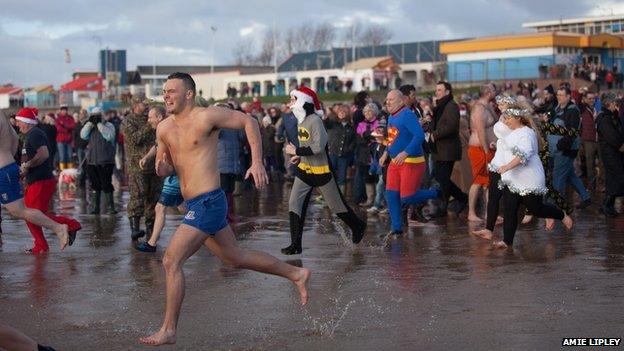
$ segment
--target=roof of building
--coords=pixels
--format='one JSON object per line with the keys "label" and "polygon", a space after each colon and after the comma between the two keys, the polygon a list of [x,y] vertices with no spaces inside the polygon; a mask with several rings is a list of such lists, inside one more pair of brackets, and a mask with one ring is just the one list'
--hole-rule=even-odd
{"label": "roof of building", "polygon": [[80,77],[73,80],[67,83],[63,84],[59,90],[60,92],[81,91],[86,91],[103,92],[103,79],[99,77],[89,76],[86,77]]}
{"label": "roof of building", "polygon": [[13,86],[0,86],[0,94],[5,95],[13,95],[21,93],[23,90],[22,88]]}
{"label": "roof of building", "polygon": [[[137,66],[137,71],[142,77],[149,76],[154,74],[159,75],[167,75],[178,72],[183,72],[191,74],[196,73],[211,73],[211,66],[185,66],[181,65],[163,66],[158,65],[154,66],[140,65],[142,66]],[[226,65],[224,66],[216,66],[212,67],[213,71],[217,73],[222,72],[235,71],[239,71],[243,74],[250,74],[272,72],[274,67],[266,66],[253,66],[231,65]]]}
{"label": "roof of building", "polygon": [[473,52],[490,51],[547,47],[567,47],[584,48],[588,47],[597,48],[624,48],[624,39],[620,37],[608,34],[586,35],[568,32],[539,32],[532,33],[502,36],[493,36],[453,42],[448,42],[441,44],[440,51],[444,54],[449,54]]}
{"label": "roof of building", "polygon": [[346,70],[352,70],[369,69],[380,68],[384,69],[386,68],[395,66],[394,60],[393,60],[392,56],[383,56],[379,57],[365,58],[348,63],[345,67]]}
{"label": "roof of building", "polygon": [[[391,44],[387,44],[376,46],[355,47],[355,61],[366,58],[391,56],[396,64],[408,63],[431,62],[444,61],[445,57],[440,53],[439,49],[440,41],[425,41],[418,42]],[[278,72],[285,72],[330,69],[341,69],[352,61],[353,52],[351,47],[343,47],[305,53],[294,53],[283,62],[278,68]]]}
{"label": "roof of building", "polygon": [[52,85],[41,85],[37,86],[27,89],[26,93],[49,93],[54,92],[54,89]]}
{"label": "roof of building", "polygon": [[563,24],[586,23],[590,23],[604,21],[624,19],[624,14],[620,14],[616,15],[598,16],[592,17],[588,17],[568,19],[562,19],[552,20],[533,22],[523,23],[522,26],[524,28],[533,28],[537,27],[559,25]]}

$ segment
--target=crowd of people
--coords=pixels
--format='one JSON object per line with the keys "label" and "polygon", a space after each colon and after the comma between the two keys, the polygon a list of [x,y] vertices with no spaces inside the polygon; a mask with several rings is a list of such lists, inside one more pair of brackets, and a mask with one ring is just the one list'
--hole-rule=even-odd
{"label": "crowd of people", "polygon": [[[233,197],[254,185],[260,189],[270,182],[292,182],[289,207],[291,243],[280,251],[287,256],[301,254],[306,211],[316,188],[321,194],[313,200],[329,207],[351,230],[353,243],[358,244],[366,234],[367,222],[353,207],[366,209],[368,219],[388,215],[390,230],[381,236],[401,236],[408,225],[467,211],[467,220],[484,227],[471,233],[492,242],[493,249],[512,248],[522,204],[525,208],[522,223],[529,223],[534,217],[545,218],[545,230],[552,230],[557,219],[570,231],[574,224],[571,213],[596,204],[605,217],[617,217],[616,199],[624,194],[624,95],[609,90],[599,93],[583,88],[573,91],[568,83],[538,89],[533,83],[519,85],[515,93],[512,86],[482,85],[477,93],[454,95],[451,83],[439,81],[432,97],[418,97],[416,87],[407,84],[388,92],[382,104],[363,91],[356,94],[352,103],[336,103],[324,106],[314,91],[304,86],[292,90],[289,101],[279,105],[263,105],[258,98],[240,104],[233,98],[209,108],[199,107],[194,82],[189,74],[177,73],[170,75],[164,89],[164,107],[140,95],[133,97],[131,109],[122,114],[97,108],[70,116],[65,106],[56,114],[41,115],[36,108],[23,108],[8,119],[0,115],[0,202],[16,217],[25,219],[34,241],[33,255],[50,251],[41,227],[49,228],[60,238],[61,248],[72,244],[82,226],[74,219],[49,213],[49,204],[56,188],[56,176],[77,172],[77,185],[88,195],[90,215],[118,214],[113,193],[127,184],[130,195],[126,210],[131,230],[129,236],[138,251],[155,252],[169,206],[186,214],[169,244],[163,262],[167,276],[167,304],[162,329],[140,341],[152,345],[175,343],[177,322],[184,293],[183,263],[204,244],[226,264],[281,276],[293,282],[304,305],[308,298],[306,284],[311,271],[284,263],[267,254],[237,247],[229,223],[236,222]],[[503,240],[494,240],[494,226],[503,222]],[[20,175],[27,188],[23,194]],[[578,193],[577,199],[568,190]]]}
{"label": "crowd of people", "polygon": [[[494,156],[497,137],[494,128],[502,113],[494,98],[501,94],[518,98],[531,112],[532,125],[540,137],[540,154],[550,187],[549,198],[567,213],[573,212],[566,189],[573,188],[580,197],[578,209],[592,205],[592,198],[607,190],[605,200],[599,210],[611,217],[618,215],[613,205],[616,196],[620,196],[619,181],[612,178],[621,165],[604,161],[618,160],[619,153],[610,152],[608,146],[616,143],[621,124],[604,123],[606,115],[622,116],[622,93],[613,98],[611,90],[600,94],[584,88],[572,92],[567,82],[556,88],[549,85],[540,90],[534,82],[496,85],[484,84],[479,93],[464,93],[456,98],[449,83],[440,81],[433,96],[418,97],[414,85],[402,85],[399,90],[404,106],[414,113],[424,134],[422,152],[425,168],[422,175],[422,188],[438,187],[441,195],[431,201],[402,207],[404,222],[424,222],[447,214],[447,210],[458,214],[467,208],[467,218],[474,222],[484,221],[488,194],[493,188],[486,170]],[[148,252],[156,251],[156,241],[163,226],[166,207],[184,208],[176,179],[161,179],[154,171],[156,125],[168,115],[163,107],[139,95],[131,98],[131,108],[121,113],[95,108],[89,112],[84,110],[70,115],[64,106],[56,113],[39,114],[35,111],[39,141],[46,140],[49,153],[49,174],[77,168],[77,186],[88,191],[89,214],[118,213],[113,193],[127,184],[131,197],[126,209],[133,242],[146,235],[146,241],[137,244],[137,249]],[[388,215],[386,171],[390,165],[388,158],[382,157],[395,130],[388,130],[390,113],[385,102],[374,101],[367,91],[356,93],[352,103],[338,103],[322,106],[321,121],[327,133],[327,153],[333,176],[340,191],[352,204],[366,209],[369,216]],[[289,144],[298,145],[302,137],[297,121],[288,102],[272,105],[263,104],[258,97],[240,104],[233,98],[215,105],[241,111],[257,120],[262,136],[262,158],[271,182],[295,181],[297,166],[290,161],[286,149]],[[251,161],[251,149],[244,131],[220,130],[218,157],[222,185],[229,205],[228,220],[235,220],[233,198],[251,186],[241,178]],[[37,230],[31,230],[35,238],[34,253],[48,251]],[[21,133],[18,162],[28,161],[24,149],[27,133]],[[8,120],[19,131],[20,112]],[[49,181],[45,187],[51,198],[55,181]],[[567,128],[565,133],[551,132],[554,127]],[[316,196],[314,200],[324,204],[325,196]],[[396,224],[392,230],[398,233],[400,227]],[[47,204],[36,207],[47,211]],[[612,101],[613,110],[606,106]]]}

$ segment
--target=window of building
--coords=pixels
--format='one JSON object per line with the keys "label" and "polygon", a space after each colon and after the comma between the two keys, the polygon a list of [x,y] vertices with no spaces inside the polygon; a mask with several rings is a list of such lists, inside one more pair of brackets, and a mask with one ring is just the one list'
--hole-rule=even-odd
{"label": "window of building", "polygon": [[612,32],[615,33],[619,33],[621,30],[621,24],[619,23],[613,23],[611,26]]}
{"label": "window of building", "polygon": [[595,26],[594,27],[594,34],[600,34],[602,31],[602,27],[599,25]]}
{"label": "window of building", "polygon": [[583,34],[585,33],[585,28],[586,27],[582,26],[580,28],[579,26],[578,33]]}

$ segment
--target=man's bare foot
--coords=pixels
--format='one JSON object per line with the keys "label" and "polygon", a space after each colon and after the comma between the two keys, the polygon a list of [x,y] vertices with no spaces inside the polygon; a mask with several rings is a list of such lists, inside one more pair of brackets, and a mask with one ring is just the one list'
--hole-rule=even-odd
{"label": "man's bare foot", "polygon": [[573,227],[573,223],[574,225],[572,218],[566,214],[563,220],[562,221],[563,225],[565,226],[568,231],[571,231]]}
{"label": "man's bare foot", "polygon": [[311,273],[309,269],[305,268],[300,268],[300,273],[299,278],[293,281],[293,282],[297,287],[298,290],[300,294],[301,304],[302,306],[307,304],[309,298],[306,285],[311,275]]}
{"label": "man's bare foot", "polygon": [[500,225],[504,223],[504,218],[500,216],[498,216],[496,220],[495,225]]}
{"label": "man's bare foot", "polygon": [[487,240],[491,240],[493,235],[491,231],[487,229],[480,229],[482,230],[473,231],[470,233],[476,236],[480,237]]}
{"label": "man's bare foot", "polygon": [[476,215],[477,214],[469,214],[467,219],[471,222],[483,222],[484,220]]}
{"label": "man's bare foot", "polygon": [[545,229],[548,231],[552,231],[554,229],[555,223],[554,219],[550,218],[546,218],[545,220],[546,224],[545,225]]}
{"label": "man's bare foot", "polygon": [[55,233],[58,237],[60,241],[60,249],[62,250],[68,245],[69,241],[68,225],[63,224],[59,224],[58,228],[54,230]]}
{"label": "man's bare foot", "polygon": [[503,241],[497,241],[493,243],[492,248],[495,249],[507,249],[508,247],[508,245]]}
{"label": "man's bare foot", "polygon": [[524,216],[521,222],[522,224],[526,224],[530,223],[533,219],[533,215],[527,215],[529,214],[525,215]]}
{"label": "man's bare foot", "polygon": [[176,344],[176,335],[175,331],[160,330],[148,337],[139,338],[139,342],[146,345],[155,346],[163,345],[168,344]]}

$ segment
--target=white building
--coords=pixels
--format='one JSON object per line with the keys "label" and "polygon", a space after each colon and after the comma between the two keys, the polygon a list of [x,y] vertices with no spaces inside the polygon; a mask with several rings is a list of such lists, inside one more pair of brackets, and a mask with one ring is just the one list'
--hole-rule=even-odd
{"label": "white building", "polygon": [[418,87],[429,87],[446,75],[445,56],[439,53],[439,41],[427,41],[352,48],[333,48],[329,50],[293,54],[277,67],[247,66],[138,66],[137,70],[141,77],[141,82],[148,97],[157,98],[168,75],[175,72],[185,72],[191,74],[196,83],[198,93],[205,98],[223,99],[229,96],[284,96],[295,87],[303,85],[311,87],[320,93],[327,92],[339,92],[393,88],[400,84],[412,84]]}
{"label": "white building", "polygon": [[570,32],[589,35],[604,34],[624,35],[624,14],[615,15],[567,19],[562,19],[525,23],[521,24],[523,28],[532,28],[539,32],[553,32],[555,31]]}
{"label": "white building", "polygon": [[8,86],[0,86],[0,109],[15,108],[21,107],[23,105],[24,93],[23,89],[19,87],[15,87],[10,85]]}

